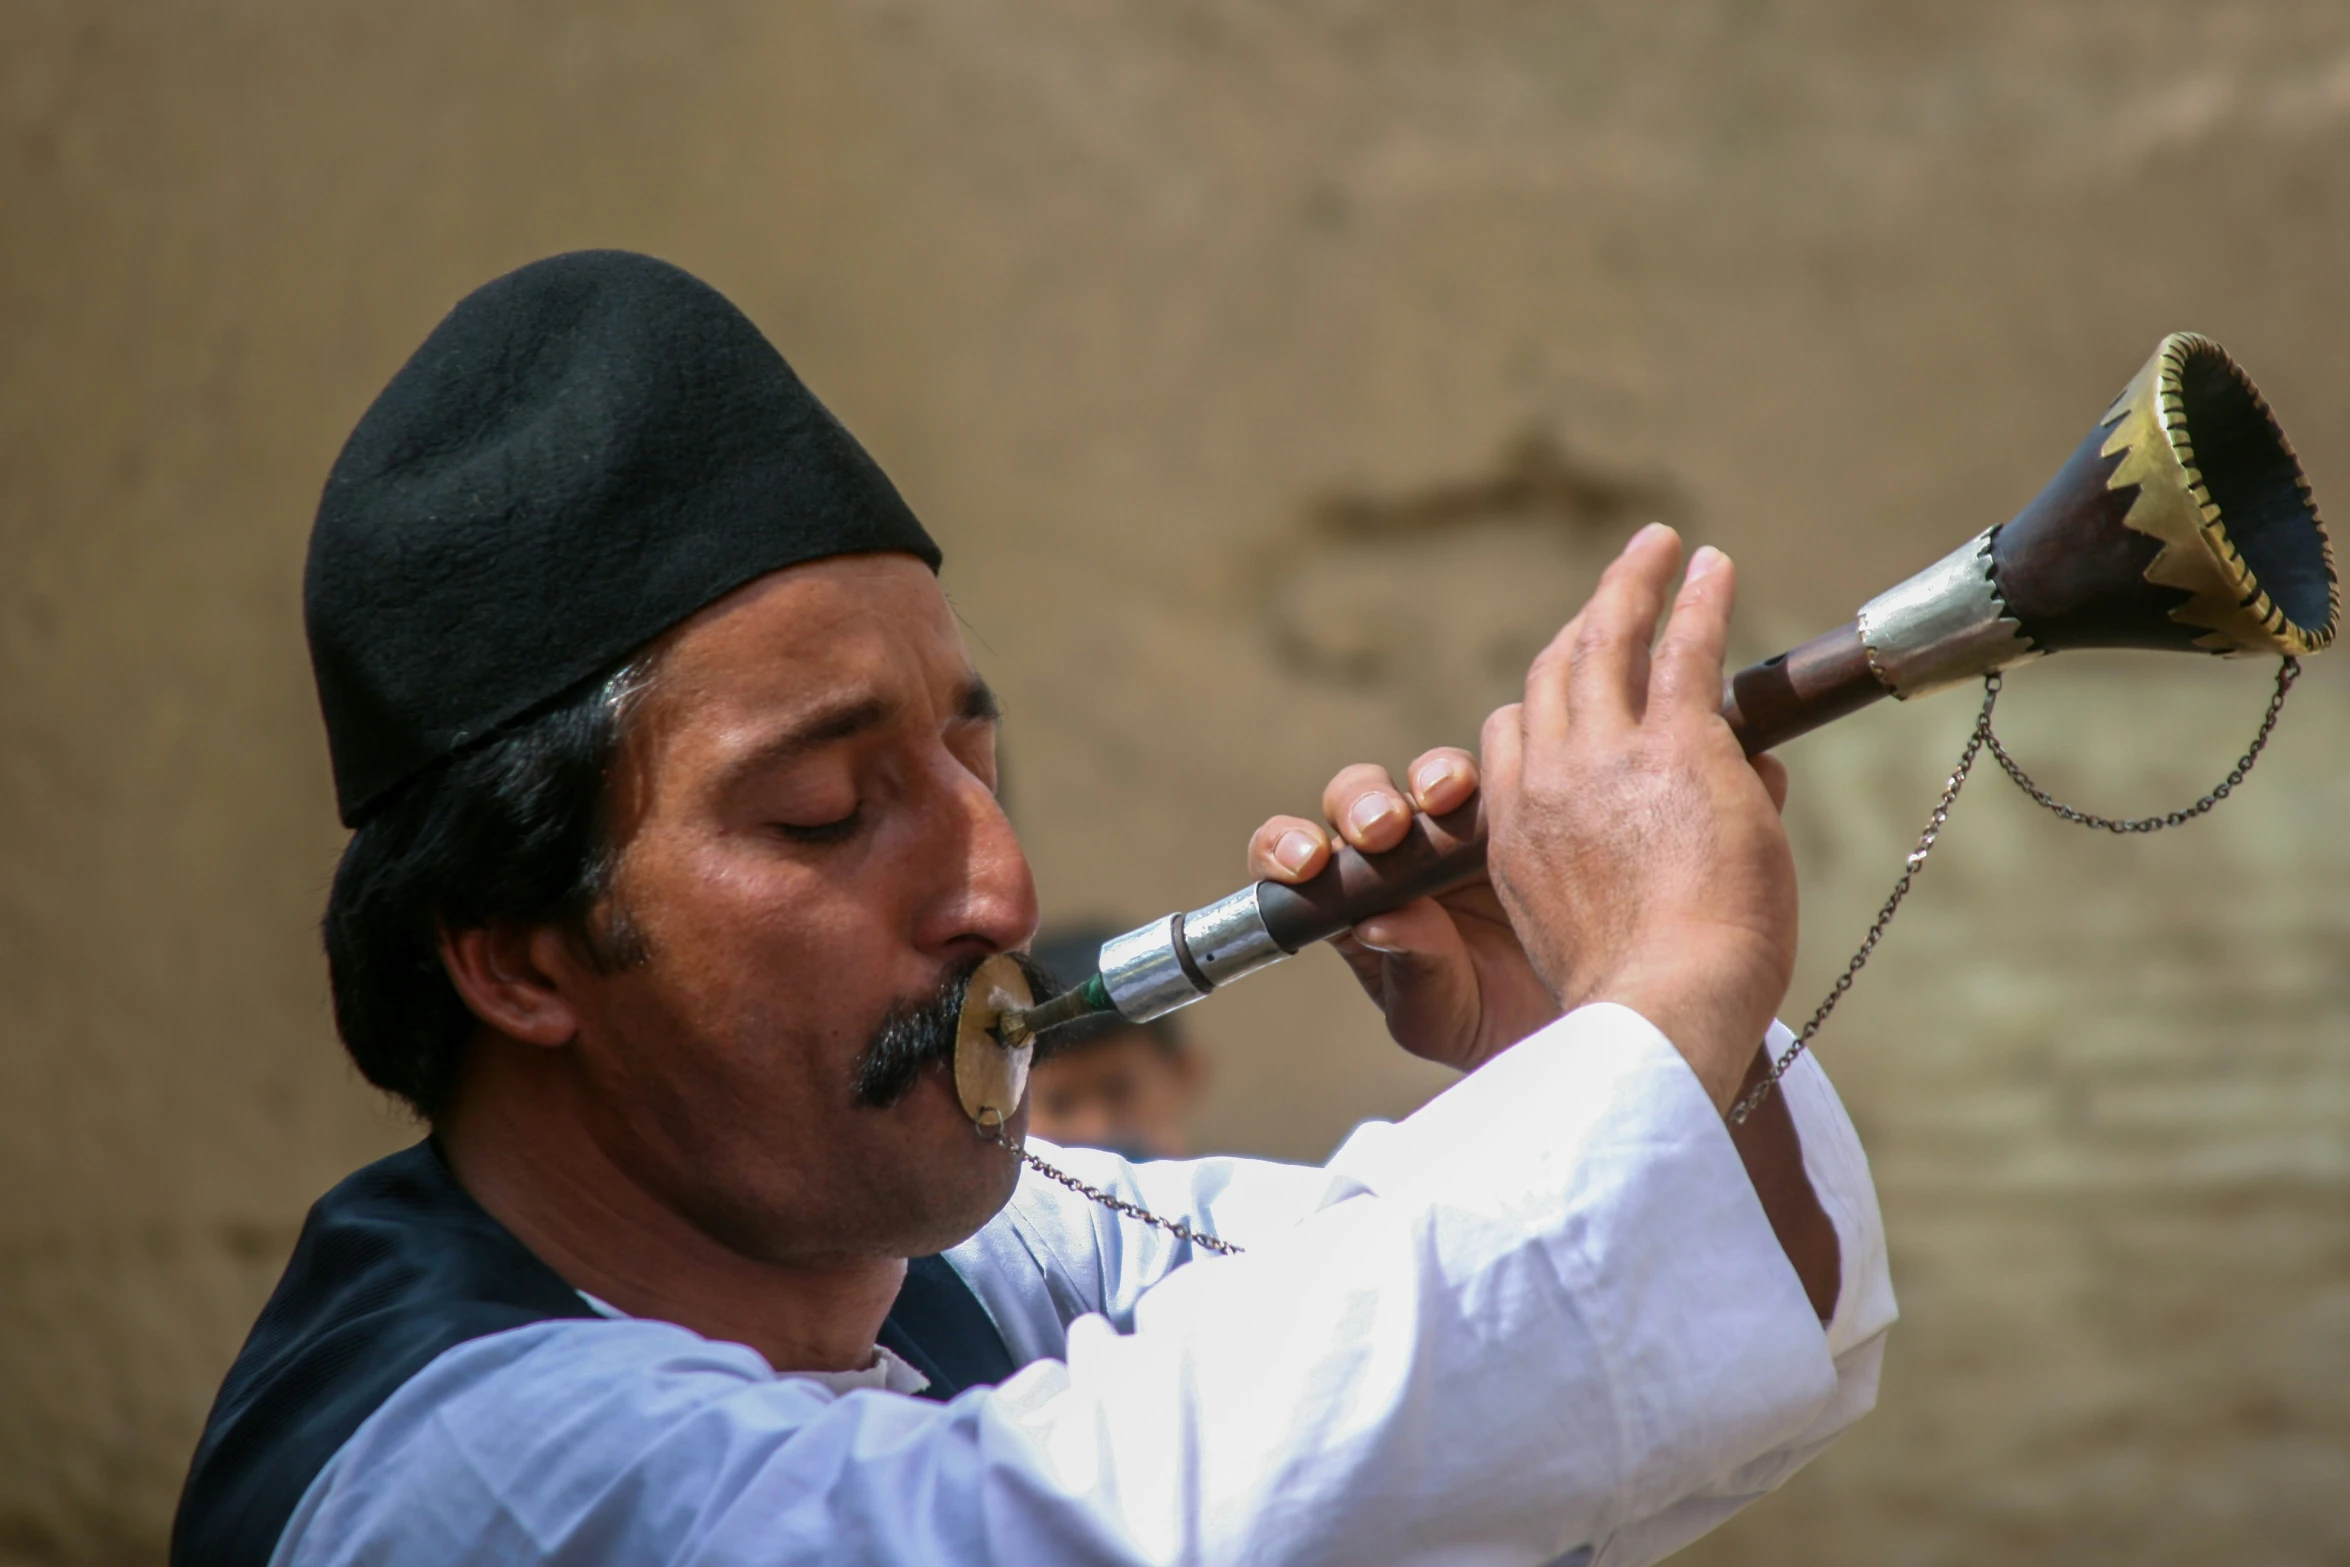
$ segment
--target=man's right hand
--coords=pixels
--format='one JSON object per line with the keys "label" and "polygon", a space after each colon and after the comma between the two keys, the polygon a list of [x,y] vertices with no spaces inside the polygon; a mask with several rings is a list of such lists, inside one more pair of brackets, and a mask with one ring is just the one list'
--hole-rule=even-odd
{"label": "man's right hand", "polygon": [[1484,728],[1483,757],[1492,881],[1532,965],[1564,1008],[1608,1000],[1634,1008],[1672,1040],[1720,1107],[1731,1105],[1791,977],[1796,948],[1797,894],[1791,853],[1779,815],[1787,777],[1774,758],[1747,759],[1718,709],[1734,574],[1729,559],[1709,547],[1695,552],[1662,637],[1650,645],[1682,552],[1672,530],[1653,524],[1632,538],[1582,611],[1554,639],[1530,669],[1523,702],[1494,712]]}

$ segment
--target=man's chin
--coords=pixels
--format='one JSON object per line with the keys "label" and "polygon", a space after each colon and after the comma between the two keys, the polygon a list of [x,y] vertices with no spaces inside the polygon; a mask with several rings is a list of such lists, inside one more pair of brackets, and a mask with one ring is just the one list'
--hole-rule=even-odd
{"label": "man's chin", "polygon": [[901,1108],[914,1110],[919,1120],[919,1152],[915,1157],[922,1174],[920,1202],[906,1216],[916,1222],[904,1243],[908,1256],[927,1255],[947,1249],[971,1237],[1005,1207],[1017,1186],[1021,1165],[1015,1150],[1025,1135],[1029,1111],[1024,1100],[1001,1139],[974,1126],[963,1111],[949,1071],[927,1071]]}

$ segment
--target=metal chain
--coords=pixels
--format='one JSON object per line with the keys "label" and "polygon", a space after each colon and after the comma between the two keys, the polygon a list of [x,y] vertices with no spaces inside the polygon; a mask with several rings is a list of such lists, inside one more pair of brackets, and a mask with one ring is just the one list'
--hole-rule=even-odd
{"label": "metal chain", "polygon": [[1773,1063],[1761,1081],[1733,1106],[1727,1118],[1732,1125],[1742,1124],[1804,1052],[1869,959],[1929,855],[1957,797],[1982,750],[1987,747],[2008,777],[2036,803],[2069,822],[2118,834],[2148,833],[2183,824],[2209,812],[2245,781],[2271,737],[2287,695],[2301,671],[2298,660],[2288,655],[2281,660],[2274,691],[2252,743],[2223,781],[2188,807],[2145,818],[2110,818],[2078,810],[2051,797],[2013,759],[1992,730],[1992,715],[2004,681],[1997,671],[1984,676],[1985,697],[1970,738],[1897,882],[1850,962],[1792,1044]]}
{"label": "metal chain", "polygon": [[2245,780],[2262,753],[2276,725],[2288,693],[2301,671],[2298,660],[2288,655],[2281,660],[2273,694],[2253,741],[2223,781],[2188,807],[2156,816],[2137,818],[2111,818],[2085,812],[2054,799],[2017,764],[1994,735],[1986,735],[1990,751],[2011,780],[2036,803],[2069,822],[2117,834],[2143,834],[2174,827],[2206,814]]}
{"label": "metal chain", "polygon": [[1768,1096],[1813,1040],[1867,963],[1931,853],[1955,803],[1991,733],[1991,717],[2002,684],[1996,672],[1987,677],[1983,704],[1970,737],[1899,877],[1852,958],[1790,1046],[1772,1064],[1762,1079],[1733,1105],[1726,1117],[1731,1125],[1741,1125]]}
{"label": "metal chain", "polygon": [[1085,1198],[1143,1223],[1160,1229],[1176,1238],[1221,1255],[1238,1255],[1244,1249],[1221,1238],[1194,1230],[1186,1223],[1167,1219],[1139,1205],[1092,1186],[1048,1163],[1022,1146],[1015,1150],[1019,1158],[1031,1168]]}
{"label": "metal chain", "polygon": [[1161,1230],[1179,1239],[1219,1255],[1240,1255],[1244,1249],[1235,1244],[1196,1230],[1180,1221],[1166,1219],[1148,1209],[1089,1184],[1039,1158],[1022,1143],[1014,1144],[1002,1135],[1001,1126],[981,1126],[981,1133],[1009,1149],[1028,1167],[1094,1203]]}

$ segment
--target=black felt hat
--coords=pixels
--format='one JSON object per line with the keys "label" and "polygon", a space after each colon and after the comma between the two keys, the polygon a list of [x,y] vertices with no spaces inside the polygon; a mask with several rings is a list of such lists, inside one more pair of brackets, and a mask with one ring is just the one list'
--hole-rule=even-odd
{"label": "black felt hat", "polygon": [[733,589],[782,567],[839,554],[902,550],[938,568],[939,551],[888,479],[738,309],[680,268],[628,252],[557,255],[497,279],[461,301],[371,405],[331,470],[310,540],[304,613],[343,821],[355,826],[392,790],[438,760],[562,696]]}

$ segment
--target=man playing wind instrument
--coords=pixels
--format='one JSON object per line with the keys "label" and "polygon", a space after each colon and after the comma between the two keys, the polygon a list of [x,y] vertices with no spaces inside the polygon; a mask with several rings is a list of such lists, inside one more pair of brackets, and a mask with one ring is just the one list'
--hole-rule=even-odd
{"label": "man playing wind instrument", "polygon": [[938,584],[939,552],[889,482],[742,315],[694,278],[638,255],[586,252],[530,265],[460,302],[369,410],[332,471],[310,546],[306,616],[343,819],[353,829],[324,921],[339,1031],[362,1073],[415,1108],[430,1135],[326,1194],[221,1394],[187,1480],[173,1548],[179,1564],[543,1564],[1642,1563],[1667,1554],[1777,1484],[1872,1405],[1892,1300],[1864,1156],[1823,1074],[1806,1059],[1735,1133],[1723,1113],[1764,1060],[1794,955],[1797,902],[1775,761],[1748,762],[1716,712],[1733,569],[1656,527],[1637,536],[1483,734],[1482,748],[1339,772],[1313,818],[1275,817],[1248,846],[1252,874],[1302,881],[1344,840],[1369,851],[1484,791],[1491,880],[1365,923],[1340,945],[1404,1048],[1463,1074],[1416,1115],[1359,1131],[1321,1168],[1045,1152],[1108,1193],[1245,1249],[1219,1257],[1038,1177],[964,1115],[946,1067],[963,981],[983,958],[1024,948],[1039,917],[1030,873],[995,795],[998,712]]}

